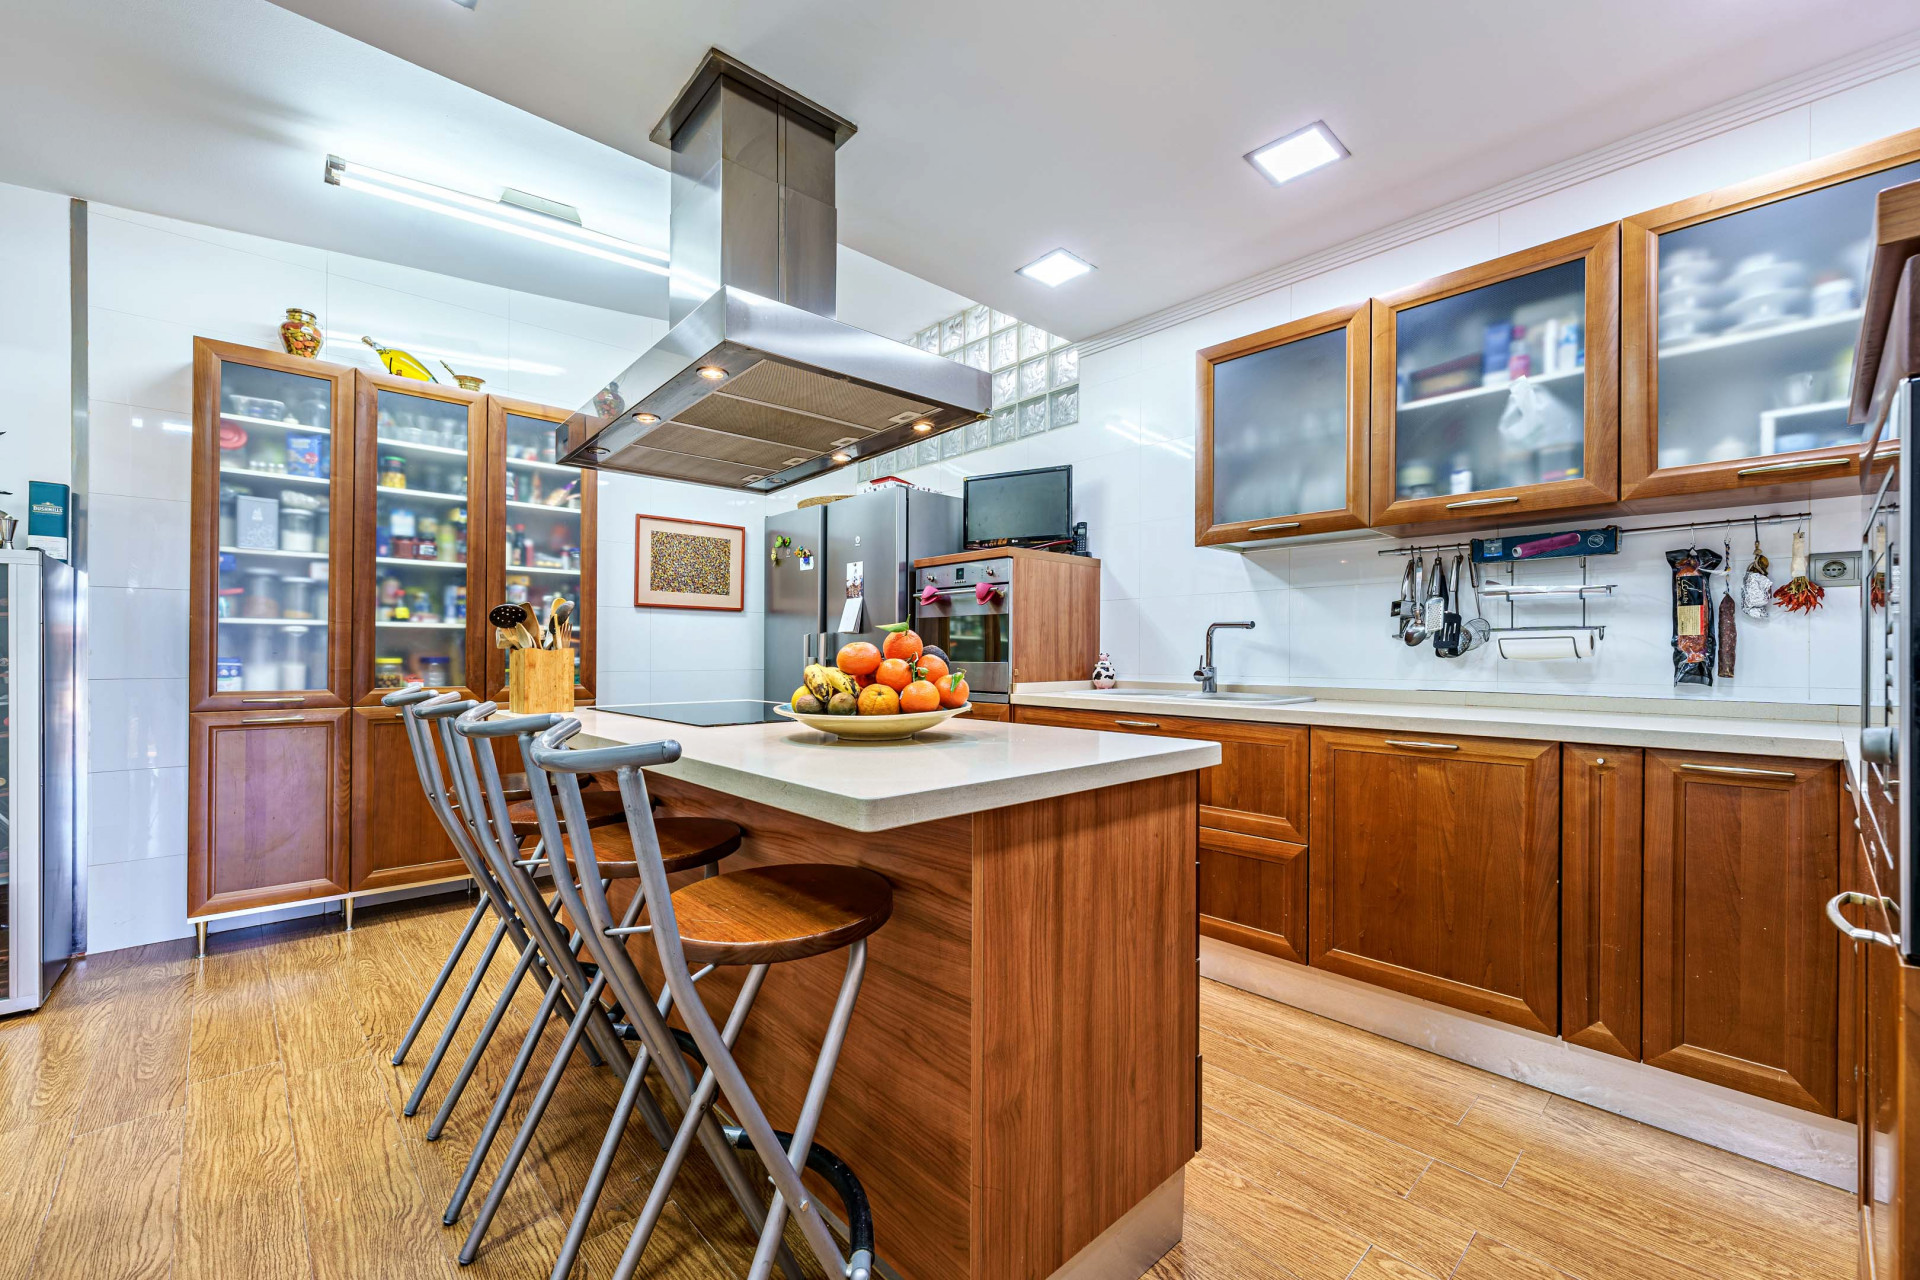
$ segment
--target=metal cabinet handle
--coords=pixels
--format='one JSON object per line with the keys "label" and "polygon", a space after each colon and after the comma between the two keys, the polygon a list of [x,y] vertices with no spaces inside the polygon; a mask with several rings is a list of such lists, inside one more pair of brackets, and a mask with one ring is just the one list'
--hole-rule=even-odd
{"label": "metal cabinet handle", "polygon": [[1827,917],[1843,935],[1856,942],[1873,942],[1897,948],[1898,942],[1888,935],[1875,930],[1854,926],[1841,913],[1841,907],[1849,905],[1887,904],[1885,899],[1854,891],[1843,891],[1829,900],[1825,906]]}
{"label": "metal cabinet handle", "polygon": [[1852,459],[1841,456],[1764,465],[1738,469],[1735,474],[1742,477],[1754,475],[1828,468],[1847,464]]}
{"label": "metal cabinet handle", "polygon": [[1405,748],[1433,750],[1456,751],[1460,749],[1458,743],[1447,743],[1416,740],[1400,740],[1386,739],[1386,745]]}
{"label": "metal cabinet handle", "polygon": [[1252,527],[1248,530],[1249,534],[1254,534],[1299,528],[1302,523],[1298,521],[1287,522],[1261,525]]}
{"label": "metal cabinet handle", "polygon": [[240,700],[243,705],[273,705],[300,704],[304,702],[306,695],[292,695],[290,696],[247,697]]}
{"label": "metal cabinet handle", "polygon": [[1793,779],[1797,777],[1796,772],[1755,768],[1687,763],[1682,763],[1680,767],[1683,771],[1738,776],[1761,777],[1780,779]]}
{"label": "metal cabinet handle", "polygon": [[270,724],[303,722],[308,718],[303,715],[292,715],[290,716],[255,716],[243,717],[239,723],[244,724]]}
{"label": "metal cabinet handle", "polygon": [[1447,510],[1514,503],[1520,502],[1520,495],[1501,496],[1463,500],[1445,504]]}
{"label": "metal cabinet handle", "polygon": [[1116,719],[1112,722],[1117,726],[1135,728],[1160,728],[1159,722],[1142,720],[1122,719]]}

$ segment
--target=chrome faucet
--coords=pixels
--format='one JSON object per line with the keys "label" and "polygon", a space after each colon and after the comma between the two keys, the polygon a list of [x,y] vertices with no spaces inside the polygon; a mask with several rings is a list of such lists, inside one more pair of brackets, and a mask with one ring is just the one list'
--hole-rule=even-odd
{"label": "chrome faucet", "polygon": [[1216,693],[1216,669],[1213,657],[1214,632],[1220,628],[1253,630],[1256,625],[1253,621],[1236,622],[1216,622],[1209,625],[1206,630],[1205,645],[1200,667],[1194,673],[1194,678],[1201,683],[1201,693]]}

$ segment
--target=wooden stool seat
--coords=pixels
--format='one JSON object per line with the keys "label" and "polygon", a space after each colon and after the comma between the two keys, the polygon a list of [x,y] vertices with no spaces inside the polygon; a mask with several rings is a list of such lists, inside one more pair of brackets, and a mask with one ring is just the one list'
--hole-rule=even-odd
{"label": "wooden stool seat", "polygon": [[787,864],[749,869],[693,882],[673,892],[673,905],[686,957],[693,964],[749,965],[797,960],[838,950],[872,934],[891,916],[892,888],[886,877],[868,869],[828,864]]}
{"label": "wooden stool seat", "polygon": [[[616,824],[624,825],[625,814],[620,795],[616,790],[582,789],[581,800],[591,828],[600,828]],[[508,818],[515,836],[523,837],[538,834],[538,820],[533,801],[529,798],[509,803]]]}
{"label": "wooden stool seat", "polygon": [[[740,826],[724,819],[695,817],[660,817],[655,819],[656,834],[669,875],[705,867],[737,851],[744,835]],[[637,865],[629,831],[623,825],[599,827],[592,837],[595,860],[606,879],[630,879],[637,876]],[[569,840],[566,857],[571,870],[574,862]]]}

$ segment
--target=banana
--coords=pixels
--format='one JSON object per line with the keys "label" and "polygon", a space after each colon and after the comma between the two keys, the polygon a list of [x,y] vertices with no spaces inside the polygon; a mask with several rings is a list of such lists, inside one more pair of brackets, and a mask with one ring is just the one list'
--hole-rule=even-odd
{"label": "banana", "polygon": [[803,679],[807,689],[823,702],[828,701],[837,690],[830,677],[838,672],[821,664],[815,663],[806,666],[803,673]]}
{"label": "banana", "polygon": [[827,667],[826,672],[826,679],[835,692],[857,695],[858,689],[852,677],[834,667]]}

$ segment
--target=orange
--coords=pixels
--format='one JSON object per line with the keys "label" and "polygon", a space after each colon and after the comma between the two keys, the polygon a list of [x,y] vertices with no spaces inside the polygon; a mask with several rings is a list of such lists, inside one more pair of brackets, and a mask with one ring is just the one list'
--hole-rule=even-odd
{"label": "orange", "polygon": [[941,706],[951,709],[966,704],[969,698],[969,687],[963,673],[955,673],[938,683],[938,693]]}
{"label": "orange", "polygon": [[875,673],[875,681],[897,692],[905,688],[914,679],[909,662],[896,658],[890,658],[881,663]]}
{"label": "orange", "polygon": [[899,709],[904,712],[923,712],[937,710],[940,704],[940,695],[934,684],[927,680],[922,679],[913,681],[899,694]]}
{"label": "orange", "polygon": [[948,663],[939,656],[931,653],[923,653],[915,664],[920,677],[937,686],[949,673]]}
{"label": "orange", "polygon": [[879,649],[867,641],[854,641],[842,647],[836,657],[836,664],[839,670],[853,676],[871,675],[883,659]]}
{"label": "orange", "polygon": [[884,656],[891,659],[896,657],[910,663],[921,655],[924,647],[921,639],[912,629],[888,633],[882,647]]}
{"label": "orange", "polygon": [[852,677],[856,687],[856,691],[863,690],[874,683],[874,677],[870,674],[858,675]]}
{"label": "orange", "polygon": [[883,684],[875,684],[862,691],[858,698],[857,707],[858,714],[868,716],[897,714],[900,710],[900,699],[894,690]]}

